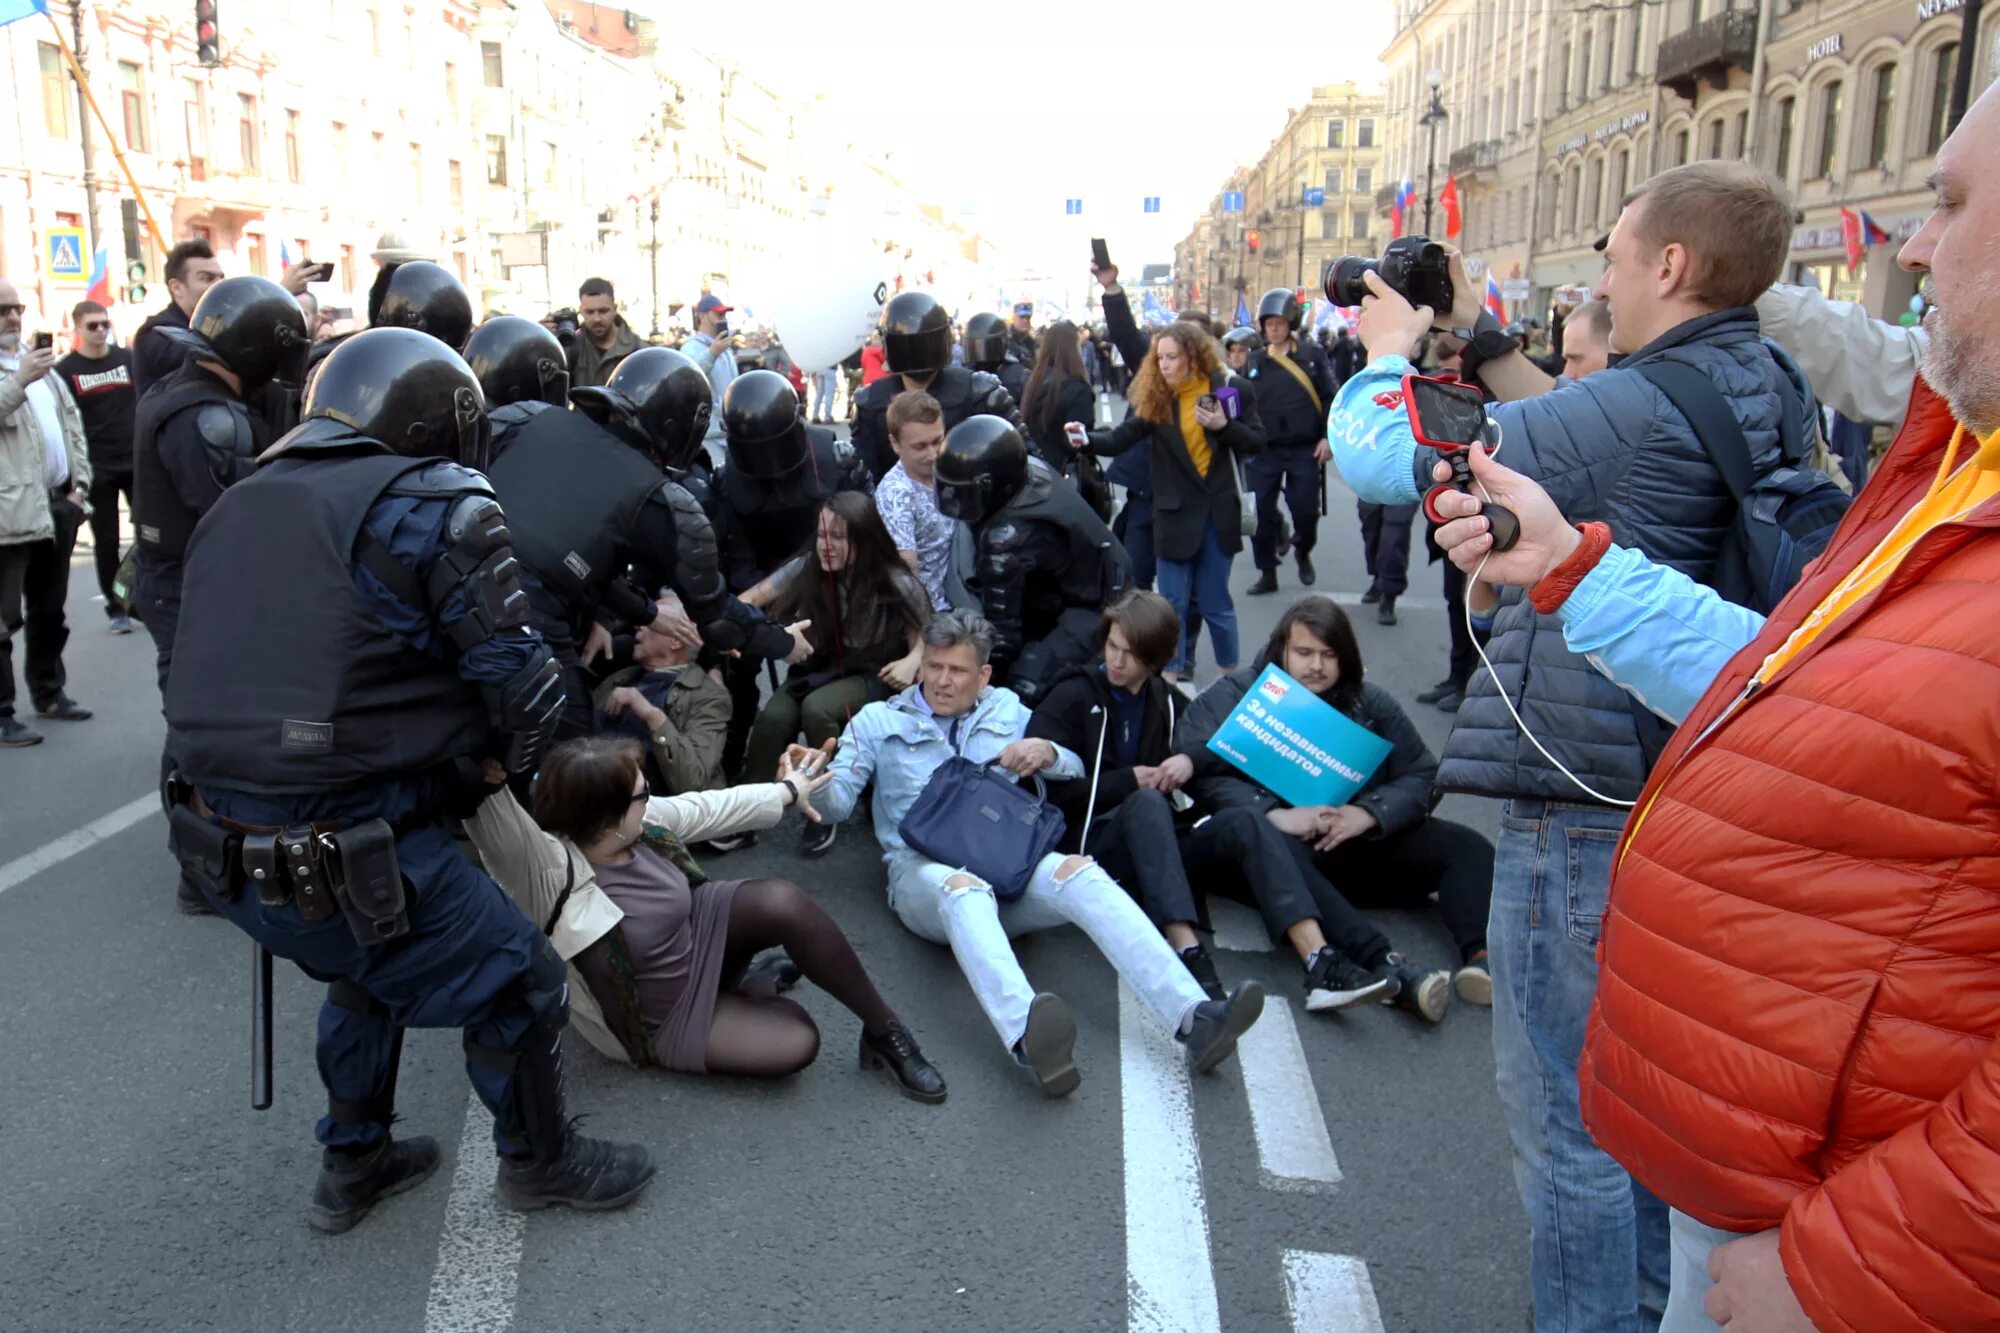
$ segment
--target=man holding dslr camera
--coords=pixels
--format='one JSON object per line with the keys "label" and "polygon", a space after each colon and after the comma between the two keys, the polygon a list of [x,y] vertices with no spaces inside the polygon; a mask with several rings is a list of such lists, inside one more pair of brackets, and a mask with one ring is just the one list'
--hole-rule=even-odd
{"label": "man holding dslr camera", "polygon": [[[1414,442],[1400,392],[1411,354],[1435,323],[1467,341],[1463,369],[1502,400],[1490,410],[1508,466],[1543,483],[1570,519],[1605,521],[1619,542],[1700,582],[1712,578],[1736,505],[1694,428],[1644,370],[1675,363],[1700,373],[1740,427],[1757,474],[1805,452],[1814,431],[1812,392],[1794,366],[1760,337],[1754,301],[1777,277],[1791,244],[1792,208],[1777,182],[1743,163],[1709,161],[1668,170],[1633,191],[1609,240],[1602,283],[1618,367],[1560,384],[1535,367],[1487,312],[1457,257],[1417,237],[1390,249],[1376,273],[1366,261],[1342,260],[1331,273],[1329,298],[1364,306],[1358,330],[1371,362],[1344,387],[1330,417],[1330,444],[1343,475],[1365,501],[1414,503],[1431,484],[1436,454]],[[1497,1079],[1533,1231],[1532,1284],[1540,1329],[1627,1328],[1642,1305],[1656,1317],[1665,1297],[1669,1246],[1665,1207],[1592,1142],[1579,1116],[1577,1065],[1597,976],[1596,948],[1619,833],[1670,733],[1667,725],[1564,645],[1560,624],[1512,590],[1503,598],[1487,653],[1493,670],[1474,676],[1444,754],[1439,787],[1508,801],[1499,836],[1490,927]]]}

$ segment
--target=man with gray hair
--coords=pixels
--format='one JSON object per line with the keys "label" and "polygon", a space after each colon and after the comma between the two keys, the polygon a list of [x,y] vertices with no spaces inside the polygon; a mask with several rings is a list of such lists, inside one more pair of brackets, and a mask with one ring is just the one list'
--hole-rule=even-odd
{"label": "man with gray hair", "polygon": [[[846,819],[872,777],[875,787],[872,819],[887,862],[889,903],[906,928],[930,942],[948,944],[1003,1043],[1052,1098],[1069,1094],[1081,1080],[1073,1059],[1075,1023],[1057,996],[1033,991],[1011,948],[1010,937],[1067,924],[1080,925],[1149,1009],[1183,1043],[1191,1070],[1204,1073],[1225,1058],[1262,1011],[1263,993],[1255,982],[1245,984],[1226,1000],[1210,1001],[1136,902],[1089,857],[1053,852],[1043,858],[1021,896],[1002,902],[991,885],[966,869],[933,862],[903,841],[901,824],[938,769],[954,756],[1001,766],[1017,776],[1083,777],[1080,756],[1047,740],[1024,738],[1031,712],[1012,690],[990,686],[993,627],[974,613],[944,612],[924,630],[919,682],[886,701],[868,704],[848,723],[833,761],[833,781],[818,799],[825,820]],[[817,752],[794,745],[789,752],[795,767],[810,768]]]}

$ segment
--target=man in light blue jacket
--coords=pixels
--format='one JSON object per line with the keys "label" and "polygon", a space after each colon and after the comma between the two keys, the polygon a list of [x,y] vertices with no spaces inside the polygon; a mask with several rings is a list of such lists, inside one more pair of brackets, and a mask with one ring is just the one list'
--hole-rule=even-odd
{"label": "man in light blue jacket", "polygon": [[968,870],[931,861],[903,841],[901,823],[938,768],[955,755],[1003,767],[1014,774],[1080,778],[1085,773],[1081,757],[1044,739],[1024,739],[1031,712],[1012,691],[990,686],[992,628],[979,616],[949,611],[934,618],[924,632],[920,682],[888,700],[869,704],[853,717],[839,741],[830,785],[817,800],[825,820],[840,821],[848,817],[872,777],[875,784],[872,819],[887,862],[889,903],[908,930],[935,943],[948,944],[1003,1043],[1052,1098],[1068,1094],[1081,1081],[1072,1056],[1076,1026],[1058,996],[1033,991],[1013,952],[1010,937],[1068,924],[1081,926],[1151,1012],[1183,1043],[1192,1072],[1207,1072],[1232,1052],[1238,1038],[1260,1015],[1264,996],[1256,982],[1246,983],[1225,1001],[1209,1000],[1138,904],[1089,857],[1052,852],[1042,860],[1022,896],[1002,903],[990,885]]}

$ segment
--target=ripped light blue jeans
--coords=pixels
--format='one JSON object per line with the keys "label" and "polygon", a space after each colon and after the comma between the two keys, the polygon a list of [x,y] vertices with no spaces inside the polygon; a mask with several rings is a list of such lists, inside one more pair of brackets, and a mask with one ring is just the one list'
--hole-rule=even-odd
{"label": "ripped light blue jeans", "polygon": [[[1044,857],[1023,896],[1003,903],[978,878],[905,850],[889,862],[889,904],[907,929],[926,940],[948,945],[1002,1042],[1009,1050],[1024,1034],[1029,1007],[1036,993],[1019,965],[1009,941],[1014,937],[1067,924],[1079,926],[1169,1032],[1177,1032],[1186,1016],[1207,997],[1164,938],[1131,896],[1092,860],[1068,876],[1061,873],[1069,857],[1057,852]],[[950,884],[954,876],[965,876],[969,887]]]}

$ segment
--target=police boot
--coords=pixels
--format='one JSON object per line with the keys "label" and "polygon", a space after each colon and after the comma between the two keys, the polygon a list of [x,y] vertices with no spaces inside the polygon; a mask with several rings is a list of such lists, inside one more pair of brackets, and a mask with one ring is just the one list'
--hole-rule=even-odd
{"label": "police boot", "polygon": [[377,1201],[417,1186],[435,1172],[441,1153],[435,1139],[423,1135],[399,1141],[386,1136],[377,1145],[359,1155],[326,1148],[308,1215],[308,1223],[323,1234],[345,1233],[363,1219]]}
{"label": "police boot", "polygon": [[590,1138],[576,1132],[575,1122],[565,1115],[560,1032],[538,1024],[529,1033],[516,1065],[514,1093],[529,1151],[526,1157],[502,1157],[496,1189],[503,1205],[526,1212],[558,1203],[589,1211],[616,1209],[636,1198],[652,1180],[656,1168],[646,1147]]}

